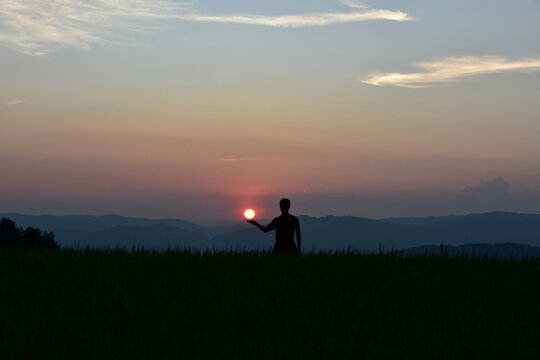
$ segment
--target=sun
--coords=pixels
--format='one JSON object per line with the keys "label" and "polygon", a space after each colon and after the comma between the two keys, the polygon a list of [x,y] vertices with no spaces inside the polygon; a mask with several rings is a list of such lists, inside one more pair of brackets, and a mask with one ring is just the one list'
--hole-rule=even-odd
{"label": "sun", "polygon": [[252,209],[247,209],[244,211],[244,215],[246,219],[253,219],[255,216],[255,211]]}

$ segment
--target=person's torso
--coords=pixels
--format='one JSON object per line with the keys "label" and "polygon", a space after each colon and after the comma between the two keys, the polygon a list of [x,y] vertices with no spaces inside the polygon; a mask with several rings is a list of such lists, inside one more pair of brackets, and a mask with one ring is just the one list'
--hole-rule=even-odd
{"label": "person's torso", "polygon": [[295,216],[288,214],[282,215],[274,219],[273,221],[275,225],[276,237],[276,243],[289,243],[293,242],[295,231],[298,224],[298,220]]}

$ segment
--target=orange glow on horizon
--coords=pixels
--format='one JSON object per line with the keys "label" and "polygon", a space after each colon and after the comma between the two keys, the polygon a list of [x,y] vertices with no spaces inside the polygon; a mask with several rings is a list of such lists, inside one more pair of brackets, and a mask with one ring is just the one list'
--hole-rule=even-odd
{"label": "orange glow on horizon", "polygon": [[255,211],[252,209],[247,209],[244,211],[244,215],[246,219],[250,219],[249,220],[254,218],[255,216]]}

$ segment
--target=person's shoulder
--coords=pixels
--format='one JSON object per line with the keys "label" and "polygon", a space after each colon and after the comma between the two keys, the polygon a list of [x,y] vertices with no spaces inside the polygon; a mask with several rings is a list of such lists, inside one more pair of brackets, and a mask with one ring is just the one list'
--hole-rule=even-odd
{"label": "person's shoulder", "polygon": [[289,214],[289,219],[296,222],[300,222],[299,221],[298,217],[297,217],[293,215]]}

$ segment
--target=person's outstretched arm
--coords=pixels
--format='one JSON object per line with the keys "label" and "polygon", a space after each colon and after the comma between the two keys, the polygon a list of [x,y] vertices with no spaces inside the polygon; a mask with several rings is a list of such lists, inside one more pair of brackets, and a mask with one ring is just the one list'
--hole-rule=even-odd
{"label": "person's outstretched arm", "polygon": [[245,220],[249,223],[252,224],[257,227],[262,231],[266,233],[274,229],[273,221],[272,223],[271,223],[267,226],[266,227],[258,223],[257,221],[253,220]]}

